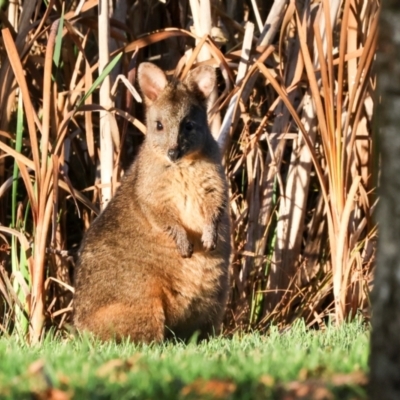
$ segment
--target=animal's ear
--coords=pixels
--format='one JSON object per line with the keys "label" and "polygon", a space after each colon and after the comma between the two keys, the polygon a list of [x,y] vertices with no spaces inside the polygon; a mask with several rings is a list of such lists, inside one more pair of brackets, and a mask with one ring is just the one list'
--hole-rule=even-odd
{"label": "animal's ear", "polygon": [[215,86],[216,82],[216,73],[214,68],[210,66],[204,65],[196,68],[191,71],[186,78],[184,82],[191,90],[200,94],[206,99],[207,99],[213,90]]}
{"label": "animal's ear", "polygon": [[145,97],[146,103],[150,104],[156,100],[167,84],[167,80],[166,76],[162,70],[154,64],[148,62],[144,62],[139,65],[138,72],[138,82],[141,90]]}

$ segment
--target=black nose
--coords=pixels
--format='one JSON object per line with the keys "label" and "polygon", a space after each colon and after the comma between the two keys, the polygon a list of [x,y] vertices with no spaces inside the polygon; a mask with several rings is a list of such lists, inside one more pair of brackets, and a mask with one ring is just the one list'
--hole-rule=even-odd
{"label": "black nose", "polygon": [[176,161],[178,159],[179,155],[179,149],[177,148],[173,148],[168,150],[168,156],[171,161]]}

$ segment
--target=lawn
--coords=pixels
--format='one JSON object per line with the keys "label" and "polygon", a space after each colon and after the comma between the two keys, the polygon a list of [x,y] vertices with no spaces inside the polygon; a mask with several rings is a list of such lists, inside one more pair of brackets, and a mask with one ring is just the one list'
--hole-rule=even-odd
{"label": "lawn", "polygon": [[54,338],[49,335],[41,346],[31,348],[17,343],[15,339],[0,338],[0,399],[28,399],[32,398],[58,400],[75,399],[283,399],[366,399],[366,380],[369,340],[368,328],[357,322],[346,324],[339,328],[329,327],[324,331],[307,330],[300,321],[284,334],[272,328],[268,335],[253,334],[237,335],[231,338],[220,337],[200,344],[167,343],[162,345],[136,346],[128,342],[120,344],[97,342],[87,337],[64,340]]}

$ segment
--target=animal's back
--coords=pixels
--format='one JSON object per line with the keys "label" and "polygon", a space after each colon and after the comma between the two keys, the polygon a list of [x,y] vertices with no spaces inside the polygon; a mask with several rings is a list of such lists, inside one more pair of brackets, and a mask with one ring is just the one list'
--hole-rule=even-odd
{"label": "animal's back", "polygon": [[[228,211],[227,186],[216,142],[209,136],[207,144],[207,152],[196,154],[173,163],[166,163],[155,155],[153,146],[145,143],[138,156],[113,199],[87,232],[81,247],[75,282],[76,289],[74,310],[74,322],[77,328],[88,330],[103,339],[129,337],[136,341],[159,341],[173,335],[187,340],[198,329],[204,337],[219,329],[228,293],[228,272],[230,252],[230,225]],[[180,236],[169,231],[169,217],[184,229],[192,246],[192,254],[183,254],[179,247]],[[205,249],[205,240],[213,235],[204,233],[209,223],[210,213],[214,208],[218,210],[216,225],[217,240],[215,249]]]}

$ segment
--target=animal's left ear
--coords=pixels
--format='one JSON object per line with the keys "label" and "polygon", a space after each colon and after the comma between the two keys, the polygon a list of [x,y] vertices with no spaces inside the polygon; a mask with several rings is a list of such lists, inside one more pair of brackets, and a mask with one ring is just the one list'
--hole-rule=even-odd
{"label": "animal's left ear", "polygon": [[210,66],[204,65],[205,66],[200,66],[190,71],[184,82],[190,89],[196,93],[200,94],[204,99],[207,99],[213,90],[215,86],[216,82],[216,73],[214,68]]}

